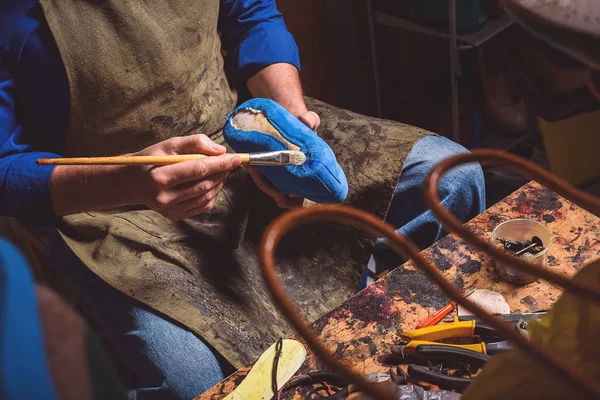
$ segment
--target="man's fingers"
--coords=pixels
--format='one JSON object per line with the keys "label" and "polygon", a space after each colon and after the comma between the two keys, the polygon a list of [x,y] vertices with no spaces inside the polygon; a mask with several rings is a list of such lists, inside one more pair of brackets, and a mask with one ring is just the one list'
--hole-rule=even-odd
{"label": "man's fingers", "polygon": [[172,188],[183,183],[200,180],[212,175],[218,174],[224,172],[228,172],[237,167],[241,164],[241,158],[235,154],[221,154],[223,155],[209,157],[199,160],[194,160],[158,167],[152,170],[153,178],[156,182],[167,187]]}
{"label": "man's fingers", "polygon": [[217,156],[225,153],[226,149],[225,147],[214,142],[204,134],[192,135],[172,138],[164,142],[166,154],[203,154],[211,156]]}
{"label": "man's fingers", "polygon": [[186,200],[179,203],[174,206],[182,213],[185,213],[191,210],[207,205],[211,200],[215,199],[224,186],[224,182],[220,182],[210,190],[207,192],[192,198]]}
{"label": "man's fingers", "polygon": [[298,208],[302,208],[302,207],[304,203],[304,197],[297,195],[291,192],[285,200],[284,207],[281,208],[293,209]]}
{"label": "man's fingers", "polygon": [[279,207],[285,209],[294,209],[301,208],[303,205],[304,199],[302,198],[287,198],[284,196],[282,194],[280,199],[275,199],[276,202]]}
{"label": "man's fingers", "polygon": [[173,196],[177,198],[177,202],[180,203],[200,196],[214,189],[218,184],[223,184],[229,173],[228,171],[215,174],[198,181],[189,182],[175,187],[171,190],[173,192]]}
{"label": "man's fingers", "polygon": [[212,209],[216,200],[216,197],[215,197],[207,203],[191,209],[181,213],[176,218],[172,218],[172,219],[177,220],[182,220],[206,213]]}
{"label": "man's fingers", "polygon": [[229,172],[223,172],[212,175],[202,180],[185,183],[170,189],[163,190],[156,196],[156,204],[158,207],[171,208],[184,202],[191,199],[197,198],[207,193],[226,180]]}

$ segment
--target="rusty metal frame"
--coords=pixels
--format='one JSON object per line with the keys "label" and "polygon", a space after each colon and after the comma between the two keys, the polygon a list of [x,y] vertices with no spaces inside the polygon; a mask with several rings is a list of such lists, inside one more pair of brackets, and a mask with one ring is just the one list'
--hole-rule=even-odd
{"label": "rusty metal frame", "polygon": [[[397,253],[410,257],[419,268],[451,298],[511,340],[524,352],[542,362],[544,366],[557,375],[557,379],[564,379],[591,398],[600,398],[600,382],[590,379],[575,365],[569,365],[557,355],[535,342],[530,342],[510,328],[498,318],[486,313],[482,308],[465,298],[453,284],[444,278],[440,271],[420,254],[420,249],[407,237],[396,233],[395,228],[367,212],[343,205],[323,205],[312,208],[290,211],[272,222],[263,235],[259,250],[259,256],[266,284],[281,311],[313,350],[330,368],[378,399],[392,399],[379,388],[370,384],[360,375],[333,356],[298,313],[277,279],[274,258],[277,246],[286,233],[298,226],[312,222],[334,222],[357,229],[374,236],[387,238],[389,246]],[[434,214],[448,230],[454,232],[466,241],[494,258],[551,282],[574,294],[593,301],[600,301],[600,287],[589,282],[569,279],[536,265],[530,264],[520,258],[510,256],[478,237],[463,226],[459,220],[441,205],[437,189],[440,180],[447,171],[459,165],[474,162],[507,166],[525,173],[569,200],[574,201],[591,211],[600,214],[600,199],[583,192],[532,163],[520,157],[496,150],[476,150],[471,153],[454,156],[438,164],[428,175],[423,188],[426,202]]]}

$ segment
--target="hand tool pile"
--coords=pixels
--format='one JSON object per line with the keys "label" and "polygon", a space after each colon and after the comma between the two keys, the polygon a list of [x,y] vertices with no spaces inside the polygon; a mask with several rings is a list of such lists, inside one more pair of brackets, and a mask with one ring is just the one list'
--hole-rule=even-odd
{"label": "hand tool pile", "polygon": [[[301,385],[310,385],[314,387],[306,394],[305,398],[311,398],[312,395],[322,395],[324,392],[327,396],[315,397],[324,400],[372,400],[372,397],[359,390],[356,386],[351,384],[343,377],[332,372],[320,371],[294,377],[281,388],[276,398],[279,400],[282,394]],[[377,386],[397,400],[459,400],[461,395],[451,391],[443,390],[428,391],[419,386],[415,385],[409,383],[409,378],[402,369],[396,368],[395,372],[391,369],[387,372],[378,372],[367,375],[365,379],[369,382]]]}
{"label": "hand tool pile", "polygon": [[[380,372],[366,376],[367,380],[402,395],[402,399],[429,399],[434,400],[452,399],[452,391],[460,393],[464,391],[491,356],[515,348],[514,344],[503,338],[501,333],[473,315],[454,316],[452,322],[435,325],[404,332],[401,343],[391,347],[390,353],[386,358],[386,363],[397,366],[396,371]],[[345,399],[361,399],[364,394],[351,385],[343,376],[327,371],[318,371],[293,377],[279,390],[278,396],[299,386],[312,386],[308,396],[315,394],[326,396],[320,398],[332,400]],[[547,312],[502,314],[496,316],[521,335],[528,338],[527,325],[529,320],[542,318]]]}
{"label": "hand tool pile", "polygon": [[[482,368],[492,355],[513,349],[514,345],[510,340],[506,340],[501,333],[473,315],[455,317],[453,322],[436,325],[404,332],[401,336],[403,340],[401,344],[392,346],[388,362],[396,364],[408,364],[408,376],[413,379],[435,385],[441,389],[453,390],[461,392],[471,383],[478,370]],[[520,314],[506,314],[497,316],[522,336],[527,337],[527,322],[532,319],[540,319],[546,312]]]}

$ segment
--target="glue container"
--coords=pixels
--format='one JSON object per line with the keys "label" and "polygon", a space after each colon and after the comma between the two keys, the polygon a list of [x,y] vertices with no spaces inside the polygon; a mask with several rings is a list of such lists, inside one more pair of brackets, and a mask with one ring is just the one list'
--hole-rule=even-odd
{"label": "glue container", "polygon": [[[490,240],[492,245],[496,246],[500,243],[497,239],[502,239],[512,241],[519,241],[524,242],[532,239],[533,235],[539,237],[543,244],[543,250],[536,254],[525,253],[519,257],[528,262],[543,265],[547,265],[547,255],[552,239],[552,235],[545,225],[535,221],[527,219],[513,219],[504,222],[499,225],[493,230]],[[514,267],[505,264],[499,260],[495,260],[496,265],[495,268],[497,273],[506,281],[519,284],[526,284],[534,281],[538,278]]]}

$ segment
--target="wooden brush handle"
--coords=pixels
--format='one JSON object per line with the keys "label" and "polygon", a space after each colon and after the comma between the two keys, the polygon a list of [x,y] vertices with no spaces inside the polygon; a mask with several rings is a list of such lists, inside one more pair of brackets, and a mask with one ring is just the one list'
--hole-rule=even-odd
{"label": "wooden brush handle", "polygon": [[[145,156],[125,156],[103,157],[60,158],[53,158],[37,159],[37,165],[167,165],[185,161],[202,159],[208,156],[200,154],[186,154],[184,155]],[[238,154],[242,160],[242,164],[249,164],[250,154]]]}

